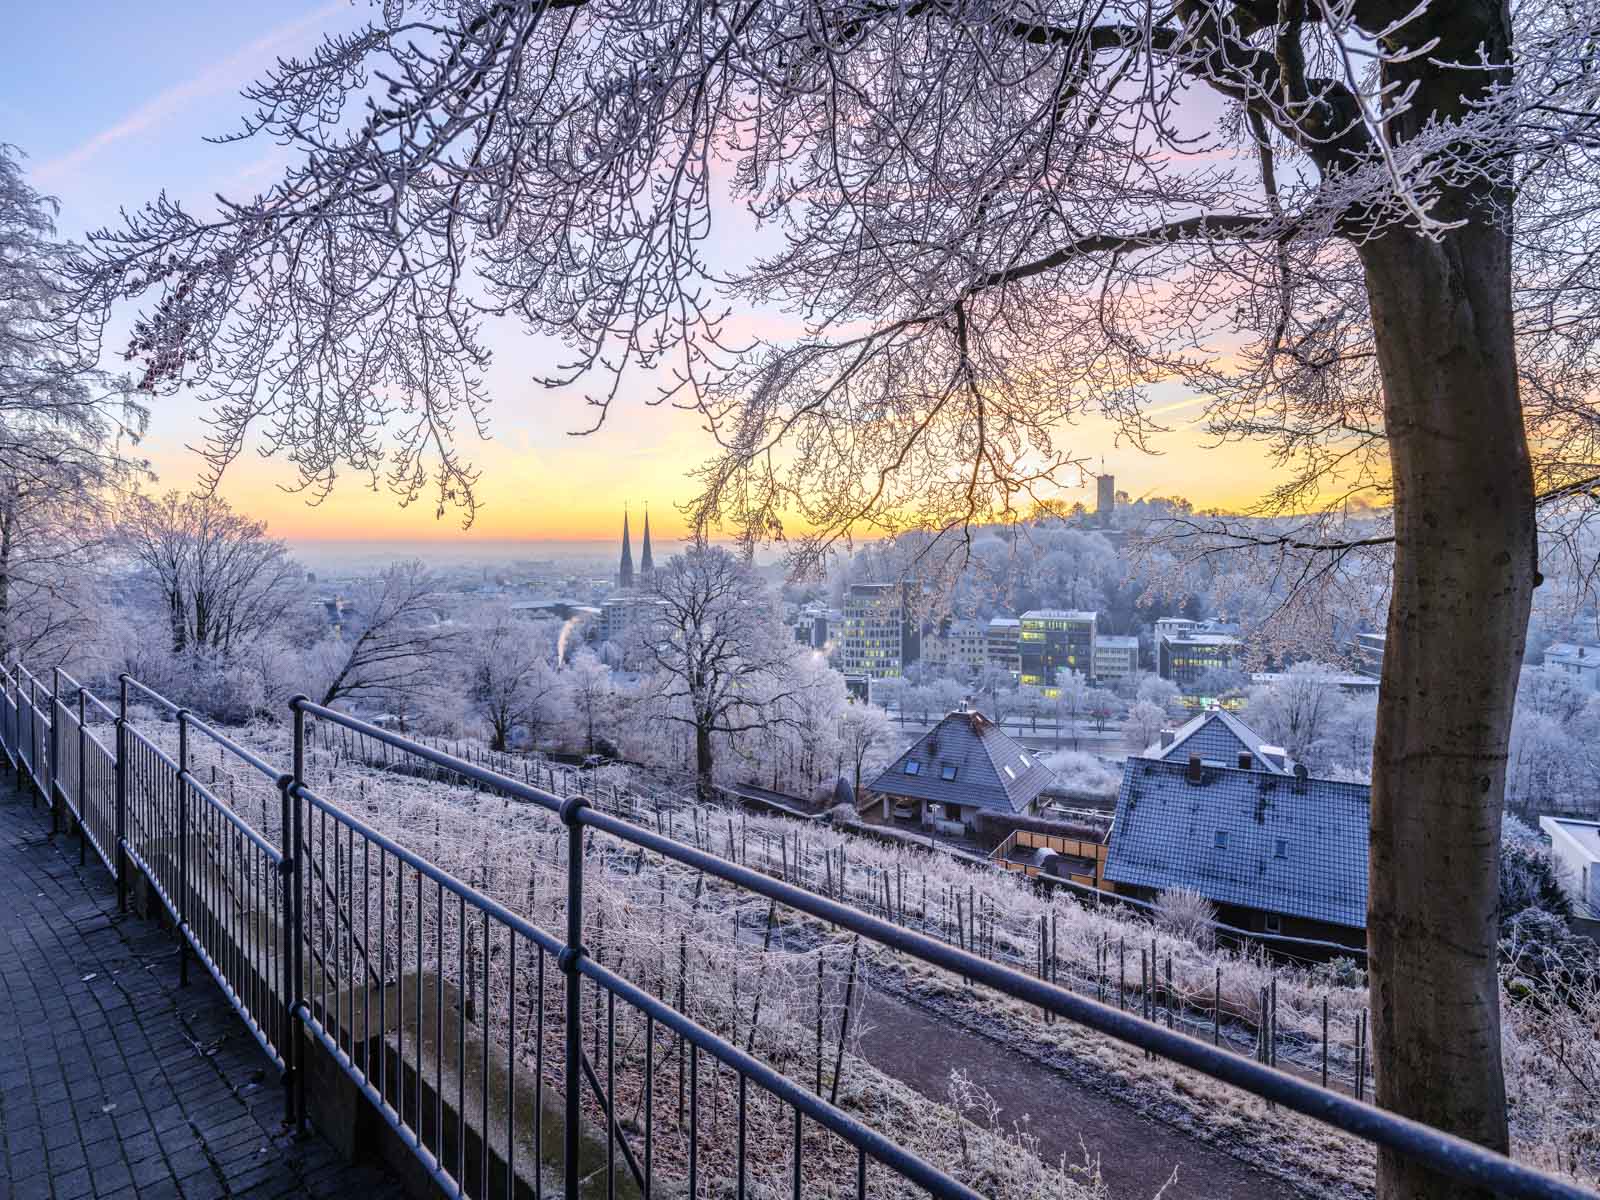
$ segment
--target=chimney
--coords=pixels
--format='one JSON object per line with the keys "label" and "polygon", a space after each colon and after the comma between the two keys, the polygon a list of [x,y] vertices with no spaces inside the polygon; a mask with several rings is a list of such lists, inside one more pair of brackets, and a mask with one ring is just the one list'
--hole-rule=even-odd
{"label": "chimney", "polygon": [[1190,754],[1186,774],[1188,782],[1192,784],[1199,784],[1202,780],[1202,760],[1198,754]]}
{"label": "chimney", "polygon": [[1245,752],[1241,752],[1238,756],[1238,768],[1245,770],[1251,770],[1253,766],[1252,754]]}
{"label": "chimney", "polygon": [[1167,749],[1171,747],[1175,740],[1176,731],[1173,729],[1163,729],[1160,734],[1160,748]]}
{"label": "chimney", "polygon": [[1295,780],[1294,789],[1297,793],[1305,791],[1305,786],[1309,776],[1308,768],[1302,763],[1297,763],[1294,767],[1294,776]]}

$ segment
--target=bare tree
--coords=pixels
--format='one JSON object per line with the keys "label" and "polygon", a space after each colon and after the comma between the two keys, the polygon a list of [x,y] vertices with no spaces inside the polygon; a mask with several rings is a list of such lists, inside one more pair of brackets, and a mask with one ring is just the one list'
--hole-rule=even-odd
{"label": "bare tree", "polygon": [[54,241],[54,202],[27,187],[14,149],[0,143],[0,658],[25,653],[31,662],[58,659],[92,632],[99,606],[92,578],[105,555],[106,506],[116,490],[143,474],[145,464],[124,455],[145,429],[147,411],[132,399],[130,387],[100,371],[74,334],[64,270],[73,248]]}
{"label": "bare tree", "polygon": [[442,598],[432,575],[419,560],[400,561],[357,585],[350,600],[350,612],[330,645],[330,669],[320,702],[326,706],[341,700],[360,700],[384,697],[430,685],[443,673],[459,640],[458,631],[440,621]]}
{"label": "bare tree", "polygon": [[778,623],[769,589],[737,557],[722,548],[698,544],[657,568],[653,592],[660,602],[660,615],[643,627],[643,648],[660,681],[656,693],[661,718],[687,725],[694,733],[696,774],[703,793],[710,794],[716,757],[714,738],[754,733],[790,720],[785,708],[798,686],[793,669],[795,644]]}
{"label": "bare tree", "polygon": [[506,605],[496,605],[477,619],[468,637],[468,677],[473,706],[478,716],[490,727],[492,750],[505,751],[514,728],[527,722],[528,711],[555,685],[555,673],[551,663],[556,647],[553,632],[516,616]]}
{"label": "bare tree", "polygon": [[566,710],[573,714],[581,731],[585,753],[594,753],[601,737],[605,734],[614,715],[616,689],[610,669],[591,650],[582,650],[573,656],[566,668],[560,672]]}
{"label": "bare tree", "polygon": [[[576,0],[395,4],[377,26],[328,40],[310,60],[285,62],[254,90],[245,132],[305,151],[270,191],[202,220],[165,197],[101,238],[84,272],[84,304],[96,319],[120,296],[156,291],[133,344],[153,388],[204,380],[217,400],[213,463],[225,465],[260,419],[314,487],[329,487],[341,462],[377,475],[391,394],[405,397],[391,486],[471,508],[471,474],[450,443],[452,419],[482,420],[480,317],[514,313],[576,349],[564,382],[594,367],[615,375],[594,402],[602,419],[626,371],[677,356],[670,398],[698,409],[723,450],[705,469],[699,519],[733,521],[753,540],[799,522],[802,565],[852,530],[913,524],[965,534],[977,520],[1008,517],[1080,466],[1054,439],[1063,420],[1098,411],[1138,446],[1157,425],[1143,402],[1149,383],[1176,378],[1200,392],[1219,437],[1266,437],[1291,474],[1269,503],[1298,511],[1354,493],[1392,507],[1389,636],[1375,756],[1369,936],[1379,1102],[1501,1150],[1507,1146],[1495,953],[1496,854],[1512,706],[1537,563],[1535,495],[1566,504],[1595,490],[1596,177],[1596,1],[1453,5],[1437,0],[1213,0],[884,5],[865,0],[595,7]],[[700,254],[716,202],[712,163],[732,160],[732,187],[786,241],[735,279],[739,301],[794,306],[808,327],[796,343],[737,358],[721,352],[722,274]],[[1380,1196],[1460,1194],[1381,1150]]]}
{"label": "bare tree", "polygon": [[1332,725],[1342,706],[1342,698],[1331,668],[1320,663],[1296,663],[1279,679],[1251,690],[1245,716],[1253,727],[1301,761],[1314,766],[1319,743],[1330,734]]}
{"label": "bare tree", "polygon": [[137,465],[123,455],[145,430],[149,414],[127,380],[115,379],[97,368],[98,348],[80,338],[82,330],[74,315],[69,267],[76,248],[55,240],[54,217],[57,203],[27,186],[16,150],[0,143],[0,472],[16,481],[13,490],[61,486],[64,475],[80,484],[104,484]]}
{"label": "bare tree", "polygon": [[131,498],[120,524],[124,542],[159,590],[167,613],[173,650],[215,651],[227,656],[236,643],[258,636],[276,624],[296,597],[299,572],[282,541],[268,537],[265,524],[236,513],[227,502],[216,496],[185,496],[174,490],[155,500],[138,494]]}
{"label": "bare tree", "polygon": [[1131,706],[1125,728],[1140,751],[1148,747],[1157,740],[1166,724],[1166,715],[1164,710],[1158,705],[1146,700],[1138,700]]}
{"label": "bare tree", "polygon": [[839,721],[839,737],[842,761],[850,766],[853,772],[853,786],[859,804],[866,763],[887,758],[886,751],[895,738],[895,730],[884,710],[875,705],[863,703],[854,703],[847,706]]}

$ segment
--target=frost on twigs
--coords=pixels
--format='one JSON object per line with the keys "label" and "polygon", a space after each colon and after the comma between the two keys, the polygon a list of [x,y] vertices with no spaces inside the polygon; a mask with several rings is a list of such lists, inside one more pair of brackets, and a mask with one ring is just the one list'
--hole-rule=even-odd
{"label": "frost on twigs", "polygon": [[[583,389],[596,427],[625,396],[690,408],[717,443],[692,514],[760,541],[786,537],[797,569],[851,535],[918,528],[949,536],[1050,503],[1085,467],[1064,427],[1093,417],[1134,447],[1175,419],[1150,390],[1159,383],[1201,402],[1193,411],[1217,437],[1265,440],[1290,480],[1271,500],[1301,512],[1355,492],[1385,504],[1387,418],[1361,257],[1391,234],[1437,243],[1472,227],[1512,229],[1517,366],[1542,489],[1575,497],[1593,486],[1594,280],[1596,76],[1584,51],[1600,29],[1597,0],[1516,4],[1508,45],[1478,45],[1438,0],[1394,8],[1333,0],[1278,4],[963,0],[935,5],[520,0],[499,5],[389,2],[378,22],[282,63],[245,93],[253,107],[237,135],[296,147],[285,174],[264,191],[197,214],[164,195],[98,235],[78,265],[78,305],[93,332],[120,301],[145,305],[129,352],[157,392],[195,385],[212,403],[211,464],[220,472],[253,436],[293,460],[312,495],[325,495],[342,467],[472,518],[476,474],[458,441],[486,428],[487,322],[508,319],[565,347],[543,384]],[[741,211],[760,228],[748,254],[707,243]]]}

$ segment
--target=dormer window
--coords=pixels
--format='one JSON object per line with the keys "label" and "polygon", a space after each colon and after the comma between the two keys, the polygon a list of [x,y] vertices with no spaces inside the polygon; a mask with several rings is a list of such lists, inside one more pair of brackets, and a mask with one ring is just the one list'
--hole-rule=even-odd
{"label": "dormer window", "polygon": [[905,775],[915,776],[920,774],[920,764],[919,760],[912,759],[907,761],[904,768]]}
{"label": "dormer window", "polygon": [[942,767],[941,772],[941,779],[945,781],[952,781],[956,778],[957,770],[957,766],[948,764]]}

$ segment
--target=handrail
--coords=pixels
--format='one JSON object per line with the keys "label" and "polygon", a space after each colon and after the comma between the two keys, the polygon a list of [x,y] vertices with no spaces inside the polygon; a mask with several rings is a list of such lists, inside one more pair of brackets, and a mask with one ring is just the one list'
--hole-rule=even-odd
{"label": "handrail", "polygon": [[396,859],[409,865],[421,875],[491,915],[498,921],[537,944],[551,954],[559,954],[565,946],[554,936],[475,888],[460,881],[354,816],[320,797],[307,785],[293,784],[290,789],[292,794],[305,799],[311,807],[324,811],[338,821],[347,825]]}
{"label": "handrail", "polygon": [[[382,897],[392,867],[396,901],[407,871],[415,875],[418,971],[422,969],[422,880],[436,887],[440,921],[434,955],[442,955],[444,895],[461,914],[453,955],[461,955],[460,986],[468,987],[466,913],[471,910],[474,930],[481,917],[482,999],[489,1000],[490,921],[503,931],[510,944],[514,996],[516,938],[524,939],[540,956],[541,1014],[544,954],[553,956],[565,977],[566,1195],[574,1197],[579,1183],[579,1128],[585,1078],[607,1112],[608,1168],[617,1130],[612,1105],[617,1101],[608,1058],[604,1088],[584,1049],[580,980],[596,987],[596,1016],[603,992],[613,1005],[617,999],[776,1097],[795,1112],[794,1185],[800,1187],[802,1118],[836,1133],[859,1154],[862,1196],[867,1156],[937,1196],[973,1200],[977,1193],[595,959],[582,947],[586,829],[613,838],[1199,1072],[1406,1157],[1427,1170],[1505,1196],[1530,1200],[1593,1200],[1594,1194],[1476,1144],[1323,1087],[593,807],[580,796],[562,797],[298,696],[289,703],[295,720],[294,771],[285,773],[131,676],[121,676],[127,689],[158,703],[180,719],[180,748],[196,728],[267,778],[282,793],[283,845],[277,848],[188,771],[184,748],[176,761],[120,714],[115,756],[79,725],[79,747],[91,741],[116,763],[118,861],[131,861],[150,876],[155,894],[178,919],[180,947],[193,948],[264,1047],[284,1067],[287,1110],[304,1120],[305,1043],[295,1028],[297,1020],[395,1126],[436,1179],[467,1187],[464,1141],[467,1115],[458,1098],[453,1116],[458,1125],[454,1163],[438,1160],[444,1146],[437,1113],[433,1125],[435,1146],[424,1145],[420,1115],[415,1131],[406,1128],[405,1103],[391,1110],[381,1073],[373,1088],[372,1066],[364,1052],[360,1064],[340,1041],[346,1035],[338,1009],[330,1015],[339,1031],[324,1029],[330,970],[358,970],[356,955],[334,943],[331,968],[327,954],[320,958],[301,909],[314,876],[322,879],[321,918],[332,915],[354,942],[357,914],[370,923],[368,856],[376,850],[380,871],[378,917],[386,920]],[[542,807],[566,827],[567,904],[565,937],[558,936],[456,877],[320,795],[305,781],[305,717],[313,716],[380,742],[504,796]],[[282,947],[266,934],[265,943],[277,956],[268,967],[254,966],[258,976],[229,977],[241,959],[238,943],[207,942],[195,923],[227,937],[227,923],[239,926],[241,898],[233,890],[240,880],[256,888],[242,903],[282,900]],[[221,814],[239,840],[228,853],[247,856],[259,867],[213,883],[189,878],[190,824],[194,820],[191,799]],[[141,783],[133,777],[152,763],[172,773],[141,793],[141,803],[168,806],[157,815],[178,840],[176,865],[159,879],[126,832],[128,793]],[[41,750],[42,712],[35,704],[26,731],[12,718],[0,723],[0,745],[13,760],[24,765],[21,743],[27,741],[29,759]],[[321,859],[305,830],[306,813],[319,812],[346,830],[351,852],[342,857],[337,837],[331,859],[324,834]],[[9,711],[21,711],[21,679],[37,690],[39,681],[19,663],[14,674],[0,665],[0,690]],[[321,963],[322,1010],[307,1002],[302,992],[302,953]],[[235,899],[231,907],[205,908],[204,888],[220,886]],[[435,1001],[435,1055],[443,1057],[443,1001]],[[468,1010],[465,1004],[450,1018],[456,1039],[465,1039]],[[483,1111],[488,1112],[488,1032],[484,1028]],[[487,1129],[479,1131],[482,1172],[489,1170]],[[464,1086],[463,1040],[457,1040],[458,1088]],[[695,1102],[691,1098],[690,1178],[693,1179]],[[443,989],[448,960],[439,957],[434,987]],[[362,885],[356,886],[355,838],[360,837]],[[418,1100],[422,1052],[420,1028],[416,1048]],[[372,971],[372,959],[364,940],[358,953]],[[63,671],[85,705],[89,694]],[[76,761],[81,805],[84,759]],[[40,779],[40,765],[27,760],[29,773]],[[346,907],[344,888],[362,907]],[[419,973],[416,1013],[423,1008]],[[506,1153],[512,1153],[511,1130],[506,1130]],[[263,969],[272,971],[263,996]],[[228,872],[229,858],[212,863]],[[226,953],[213,956],[210,948],[219,944]],[[137,744],[138,756],[128,753]]]}
{"label": "handrail", "polygon": [[251,766],[268,779],[277,782],[284,777],[284,773],[273,767],[262,758],[219,731],[191,710],[177,704],[153,689],[141,683],[126,672],[118,677],[129,686],[160,705],[175,716],[180,716],[190,728],[205,735]]}
{"label": "handrail", "polygon": [[351,716],[297,696],[291,708],[343,726],[443,766],[463,776],[539,804],[575,824],[593,828],[863,936],[1139,1048],[1145,1049],[1397,1152],[1463,1183],[1530,1200],[1593,1200],[1593,1194],[1525,1166],[1474,1143],[1316,1085],[1012,969],[604,813],[583,802],[566,801],[433,748],[418,745]]}

